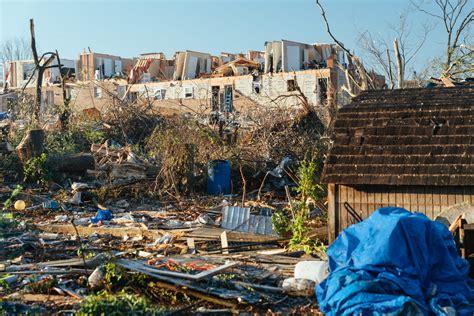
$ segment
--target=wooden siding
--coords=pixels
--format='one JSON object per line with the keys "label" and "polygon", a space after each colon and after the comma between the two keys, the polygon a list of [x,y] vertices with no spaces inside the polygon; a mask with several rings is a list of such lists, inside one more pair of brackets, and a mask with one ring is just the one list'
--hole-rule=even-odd
{"label": "wooden siding", "polygon": [[329,219],[330,239],[332,240],[340,231],[354,223],[353,219],[344,206],[345,202],[349,203],[356,212],[363,218],[367,217],[378,208],[390,206],[401,207],[411,211],[417,211],[425,214],[432,219],[449,206],[460,203],[465,201],[474,204],[474,186],[456,187],[447,186],[443,187],[429,186],[353,186],[337,185],[331,184],[328,199],[332,205],[329,209]]}

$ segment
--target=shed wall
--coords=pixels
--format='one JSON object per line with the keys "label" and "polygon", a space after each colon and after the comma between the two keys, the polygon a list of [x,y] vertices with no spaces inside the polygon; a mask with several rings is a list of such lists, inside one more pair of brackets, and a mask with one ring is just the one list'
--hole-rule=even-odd
{"label": "shed wall", "polygon": [[329,208],[330,216],[330,236],[332,237],[336,235],[345,228],[354,223],[351,216],[346,210],[344,206],[345,202],[349,203],[356,212],[363,218],[367,217],[378,208],[390,206],[401,207],[411,211],[416,211],[421,212],[433,219],[441,212],[449,206],[463,202],[467,202],[474,203],[474,186],[461,186],[457,187],[441,186],[355,186],[335,185],[333,190],[330,191],[329,201],[333,200],[333,209]]}

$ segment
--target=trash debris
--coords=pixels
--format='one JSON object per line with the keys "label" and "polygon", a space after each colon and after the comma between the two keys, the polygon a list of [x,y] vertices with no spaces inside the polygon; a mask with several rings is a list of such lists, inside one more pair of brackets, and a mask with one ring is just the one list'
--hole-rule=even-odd
{"label": "trash debris", "polygon": [[86,183],[75,182],[71,185],[71,189],[77,192],[86,190],[90,189],[94,188],[93,187]]}
{"label": "trash debris", "polygon": [[26,207],[26,205],[25,201],[21,200],[17,200],[14,204],[14,206],[15,210],[19,211],[23,211]]}
{"label": "trash debris", "polygon": [[328,270],[328,265],[327,261],[302,261],[295,264],[294,277],[297,279],[308,279],[314,281],[317,286],[320,283],[326,278],[328,273],[327,268]]}
{"label": "trash debris", "polygon": [[104,284],[103,284],[105,276],[105,273],[102,266],[99,266],[92,272],[88,278],[88,282],[90,286],[94,289],[98,289],[103,287]]}
{"label": "trash debris", "polygon": [[309,297],[314,295],[314,291],[316,283],[313,281],[308,279],[296,278],[288,278],[283,281],[282,285],[282,289],[287,293],[291,295],[298,296],[302,296]]}
{"label": "trash debris", "polygon": [[91,223],[96,224],[102,221],[107,221],[112,219],[113,217],[112,213],[110,211],[100,209],[102,210],[98,210],[95,216],[90,219]]}
{"label": "trash debris", "polygon": [[60,207],[58,203],[54,200],[47,200],[42,203],[42,207],[45,209],[54,210],[58,210]]}

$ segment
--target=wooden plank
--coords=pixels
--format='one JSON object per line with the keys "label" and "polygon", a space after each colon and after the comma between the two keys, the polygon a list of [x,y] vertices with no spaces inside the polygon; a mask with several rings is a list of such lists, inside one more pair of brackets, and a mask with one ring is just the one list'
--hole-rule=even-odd
{"label": "wooden plank", "polygon": [[335,238],[337,234],[338,227],[336,227],[336,217],[339,215],[336,209],[336,185],[331,183],[329,184],[328,185],[328,233],[329,241],[330,243],[335,240]]}
{"label": "wooden plank", "polygon": [[228,245],[227,232],[225,231],[223,231],[220,236],[221,246],[223,255],[224,254],[229,254]]}
{"label": "wooden plank", "polygon": [[441,189],[438,187],[432,187],[433,197],[433,213],[434,217],[438,216],[440,214],[441,210]]}
{"label": "wooden plank", "polygon": [[339,208],[339,232],[340,232],[347,227],[347,212],[344,206],[344,202],[349,202],[348,193],[349,187],[348,187],[344,185],[338,185],[340,192],[340,196],[339,203],[340,201]]}
{"label": "wooden plank", "polygon": [[454,188],[449,187],[447,188],[448,198],[448,206],[451,206],[456,204],[456,193],[454,189]]}
{"label": "wooden plank", "polygon": [[369,194],[366,187],[365,186],[361,188],[362,197],[362,201],[364,205],[364,218],[366,218],[370,215],[371,211],[371,207],[369,204]]}
{"label": "wooden plank", "polygon": [[375,209],[381,208],[383,206],[382,201],[382,193],[378,190],[374,192],[375,198]]}
{"label": "wooden plank", "polygon": [[402,206],[403,202],[403,197],[402,192],[403,188],[399,186],[397,186],[394,191],[394,205],[397,207],[404,207]]}
{"label": "wooden plank", "polygon": [[[277,236],[269,235],[263,235],[248,233],[231,231],[227,231],[228,242],[269,242],[281,240],[281,238]],[[221,235],[224,230],[222,228],[214,227],[201,227],[189,232],[187,232],[185,236],[186,238],[191,237],[195,239],[195,241],[204,240],[219,240]]]}
{"label": "wooden plank", "polygon": [[355,188],[353,188],[353,195],[354,201],[353,206],[357,214],[363,218],[364,218],[364,216],[361,211],[361,202],[360,204],[361,199],[359,190]]}
{"label": "wooden plank", "polygon": [[454,187],[453,190],[454,190],[455,198],[455,203],[458,204],[464,202],[463,188],[459,187]]}
{"label": "wooden plank", "polygon": [[367,202],[368,206],[367,208],[368,216],[374,209],[375,211],[375,195],[373,191],[368,189],[367,190]]}
{"label": "wooden plank", "polygon": [[196,252],[195,243],[194,239],[192,238],[187,238],[186,241],[187,241],[188,253],[192,253],[191,254]]}
{"label": "wooden plank", "polygon": [[433,196],[433,192],[432,187],[426,187],[425,192],[425,199],[426,211],[426,215],[432,219],[434,219],[435,215],[434,215]]}
{"label": "wooden plank", "polygon": [[408,210],[410,210],[410,199],[409,190],[408,186],[404,186],[403,189],[403,207]]}
{"label": "wooden plank", "polygon": [[[353,187],[347,186],[347,192],[346,190],[347,197],[346,201],[353,207],[354,207],[354,191]],[[344,217],[345,221],[344,225],[344,229],[351,225],[352,225],[353,219],[351,215],[349,214],[348,213],[346,209],[344,208]],[[341,206],[344,207],[343,205]]]}
{"label": "wooden plank", "polygon": [[[71,297],[60,295],[56,295],[36,294],[21,294],[17,295],[11,295],[5,298],[10,299],[17,299],[24,302],[51,302],[60,303],[72,302],[76,302],[80,301],[76,299]],[[13,293],[16,294],[18,293]]]}
{"label": "wooden plank", "polygon": [[[180,230],[173,230],[173,232],[154,229],[146,229],[139,227],[110,227],[104,226],[98,227],[78,226],[76,225],[80,237],[81,236],[88,236],[92,234],[107,235],[118,237],[122,237],[126,235],[130,237],[144,237],[148,238],[155,239],[159,238],[168,233],[172,233]],[[76,232],[72,224],[47,224],[45,225],[36,225],[36,228],[42,231],[53,233],[67,234],[72,235],[76,235]]]}
{"label": "wooden plank", "polygon": [[419,212],[421,212],[427,216],[430,217],[430,216],[431,215],[427,214],[426,197],[426,191],[424,186],[420,188],[419,187],[417,194],[417,207]]}
{"label": "wooden plank", "polygon": [[417,194],[413,187],[411,187],[409,192],[410,198],[410,208],[409,210],[413,212],[417,212],[418,210],[418,203]]}

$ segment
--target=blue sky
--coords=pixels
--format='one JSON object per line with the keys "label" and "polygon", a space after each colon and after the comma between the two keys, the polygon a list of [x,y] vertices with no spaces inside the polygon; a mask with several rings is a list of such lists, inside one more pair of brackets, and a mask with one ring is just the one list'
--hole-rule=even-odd
{"label": "blue sky", "polygon": [[[132,57],[144,52],[164,52],[169,59],[175,51],[188,49],[216,54],[223,51],[236,52],[251,50],[263,50],[265,40],[285,39],[308,43],[323,42],[332,42],[325,30],[320,13],[313,0],[135,0],[28,0],[0,0],[0,40],[16,37],[29,38],[29,18],[34,18],[37,40],[41,51],[58,49],[63,58],[77,59],[77,54],[88,47],[94,51],[128,57]],[[358,51],[358,35],[366,30],[385,36],[388,34],[388,23],[396,24],[401,12],[409,8],[409,0],[321,0],[326,7],[329,20],[336,36],[350,48]],[[441,27],[437,27],[430,35],[426,45],[415,60],[422,65],[429,59],[442,53],[444,37]],[[417,13],[411,13],[413,27],[416,31],[418,26],[428,20],[427,16]]]}

